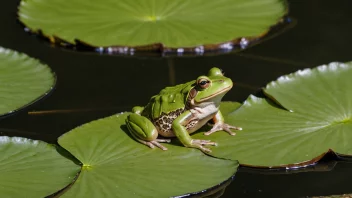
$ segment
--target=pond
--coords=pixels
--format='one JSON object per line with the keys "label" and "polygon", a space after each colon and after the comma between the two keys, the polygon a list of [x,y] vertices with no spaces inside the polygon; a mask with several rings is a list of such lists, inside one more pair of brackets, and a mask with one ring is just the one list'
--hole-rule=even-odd
{"label": "pond", "polygon": [[[352,1],[348,0],[325,1],[313,0],[306,1],[300,0],[289,0],[290,11],[289,15],[292,19],[294,26],[283,33],[241,52],[210,56],[162,58],[156,57],[136,57],[114,56],[85,53],[80,53],[53,47],[48,43],[23,31],[23,27],[16,20],[16,14],[19,0],[0,1],[0,46],[25,53],[49,65],[54,70],[58,77],[56,88],[50,96],[30,107],[0,121],[0,127],[1,135],[20,136],[55,143],[59,136],[75,127],[96,119],[108,116],[119,112],[130,111],[133,106],[146,104],[150,97],[158,92],[164,87],[189,81],[200,75],[205,73],[212,67],[216,66],[222,68],[225,72],[235,83],[235,87],[225,96],[224,100],[243,102],[249,94],[257,93],[262,86],[282,75],[293,72],[299,69],[316,66],[334,61],[346,62],[351,60],[350,44],[352,43],[352,14],[349,10],[352,6]],[[317,195],[325,195],[351,193],[352,164],[346,160],[337,162],[327,161],[300,171],[282,170],[265,171],[256,169],[240,168],[233,181],[226,189],[222,197],[303,197]]]}

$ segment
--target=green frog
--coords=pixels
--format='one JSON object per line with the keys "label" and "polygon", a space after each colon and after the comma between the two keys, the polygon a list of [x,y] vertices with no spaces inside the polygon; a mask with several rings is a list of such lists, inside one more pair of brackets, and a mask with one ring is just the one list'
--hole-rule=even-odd
{"label": "green frog", "polygon": [[192,139],[189,134],[193,133],[211,120],[213,120],[214,124],[210,131],[204,133],[204,135],[209,135],[218,131],[224,131],[232,135],[237,134],[230,129],[238,130],[242,130],[242,128],[226,124],[222,115],[219,109],[220,103],[224,95],[233,87],[233,81],[229,78],[225,77],[221,69],[217,68],[209,69],[208,76],[203,75],[192,81],[171,87],[167,87],[160,91],[158,95],[153,96],[145,107],[137,106],[132,109],[132,113],[126,119],[126,125],[132,137],[139,142],[153,148],[158,147],[163,150],[168,149],[159,142],[170,142],[170,139],[157,139],[158,135],[165,137],[177,137],[185,147],[197,148],[204,152],[210,153],[212,151],[204,145],[216,146],[215,142],[208,140]]}

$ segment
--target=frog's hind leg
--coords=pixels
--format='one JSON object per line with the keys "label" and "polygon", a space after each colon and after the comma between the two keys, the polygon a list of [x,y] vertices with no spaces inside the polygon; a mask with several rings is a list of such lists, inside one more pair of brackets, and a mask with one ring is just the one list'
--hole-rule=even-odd
{"label": "frog's hind leg", "polygon": [[155,148],[155,146],[163,150],[167,150],[168,149],[159,143],[161,142],[168,142],[169,144],[170,140],[168,139],[157,139],[158,133],[157,129],[155,127],[151,121],[145,117],[134,113],[134,114],[129,115],[126,120],[126,124],[129,131],[133,138],[139,142],[151,148]]}

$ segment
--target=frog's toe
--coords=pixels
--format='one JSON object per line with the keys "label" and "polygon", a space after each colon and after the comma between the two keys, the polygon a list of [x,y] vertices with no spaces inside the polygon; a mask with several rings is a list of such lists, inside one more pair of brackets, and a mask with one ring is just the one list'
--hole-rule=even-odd
{"label": "frog's toe", "polygon": [[153,149],[155,148],[155,146],[163,150],[167,150],[168,149],[159,143],[160,142],[170,142],[170,140],[164,139],[166,140],[162,139],[158,139],[151,141],[146,141],[138,139],[135,139],[139,142]]}
{"label": "frog's toe", "polygon": [[208,145],[217,146],[217,143],[215,142],[210,141],[212,140],[205,140],[197,139],[193,139],[192,141],[192,145],[193,144]]}
{"label": "frog's toe", "polygon": [[227,128],[238,130],[242,130],[242,128],[240,127],[238,127],[225,124],[226,125],[229,127]]}
{"label": "frog's toe", "polygon": [[202,151],[206,153],[211,153],[212,152],[211,149],[201,146],[197,147]]}
{"label": "frog's toe", "polygon": [[231,131],[229,128],[224,128],[223,130],[232,136],[236,135],[236,133]]}
{"label": "frog's toe", "polygon": [[237,134],[236,133],[231,131],[230,129],[241,130],[243,129],[240,127],[233,126],[223,123],[218,123],[213,126],[213,128],[209,131],[204,133],[204,135],[209,135],[213,133],[218,131],[222,131],[222,130],[228,133],[233,136]]}
{"label": "frog's toe", "polygon": [[165,143],[170,143],[171,141],[171,139],[157,139],[154,141]]}
{"label": "frog's toe", "polygon": [[[169,150],[167,148],[160,144],[158,140],[156,140],[148,142],[154,145],[163,150]],[[166,141],[161,141],[164,142]]]}
{"label": "frog's toe", "polygon": [[146,141],[142,142],[140,143],[142,143],[153,149],[155,148],[154,144],[150,142],[144,142]]}
{"label": "frog's toe", "polygon": [[241,130],[243,129],[240,127],[232,126],[225,124],[225,127],[224,125],[223,130],[227,132],[228,133],[233,136],[237,134],[236,133],[231,131],[230,129]]}
{"label": "frog's toe", "polygon": [[186,147],[196,148],[201,150],[202,151],[206,153],[210,153],[211,151],[212,150],[203,146],[206,145],[211,145],[215,146],[218,145],[214,142],[212,142],[209,140],[192,139],[189,143],[190,144],[185,144]]}

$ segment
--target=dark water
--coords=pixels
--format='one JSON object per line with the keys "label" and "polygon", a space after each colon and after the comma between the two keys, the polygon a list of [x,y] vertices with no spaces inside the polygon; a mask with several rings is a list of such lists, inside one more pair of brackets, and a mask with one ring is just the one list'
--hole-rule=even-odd
{"label": "dark water", "polygon": [[[31,56],[37,58],[50,65],[58,77],[56,89],[51,96],[25,110],[0,121],[0,130],[5,131],[4,135],[15,135],[44,140],[48,142],[54,143],[58,136],[77,126],[95,119],[108,116],[118,112],[130,110],[132,106],[145,104],[151,96],[159,92],[163,87],[191,80],[204,73],[214,66],[220,67],[238,84],[225,96],[224,100],[243,101],[250,94],[255,92],[262,86],[281,75],[296,71],[298,69],[315,66],[335,61],[343,62],[352,60],[351,52],[352,36],[352,0],[346,0],[295,0],[290,1],[290,15],[297,23],[295,27],[272,39],[239,53],[221,55],[217,56],[167,59],[163,58],[141,58],[78,53],[50,47],[48,43],[42,41],[24,32],[22,28],[16,21],[16,13],[19,0],[1,0],[0,5],[0,46],[26,53]],[[248,169],[241,169],[234,180],[227,188],[223,197],[301,197],[317,195],[352,193],[352,164],[345,162],[340,162],[330,171],[321,171],[317,166],[316,171],[296,173],[252,171]]]}

